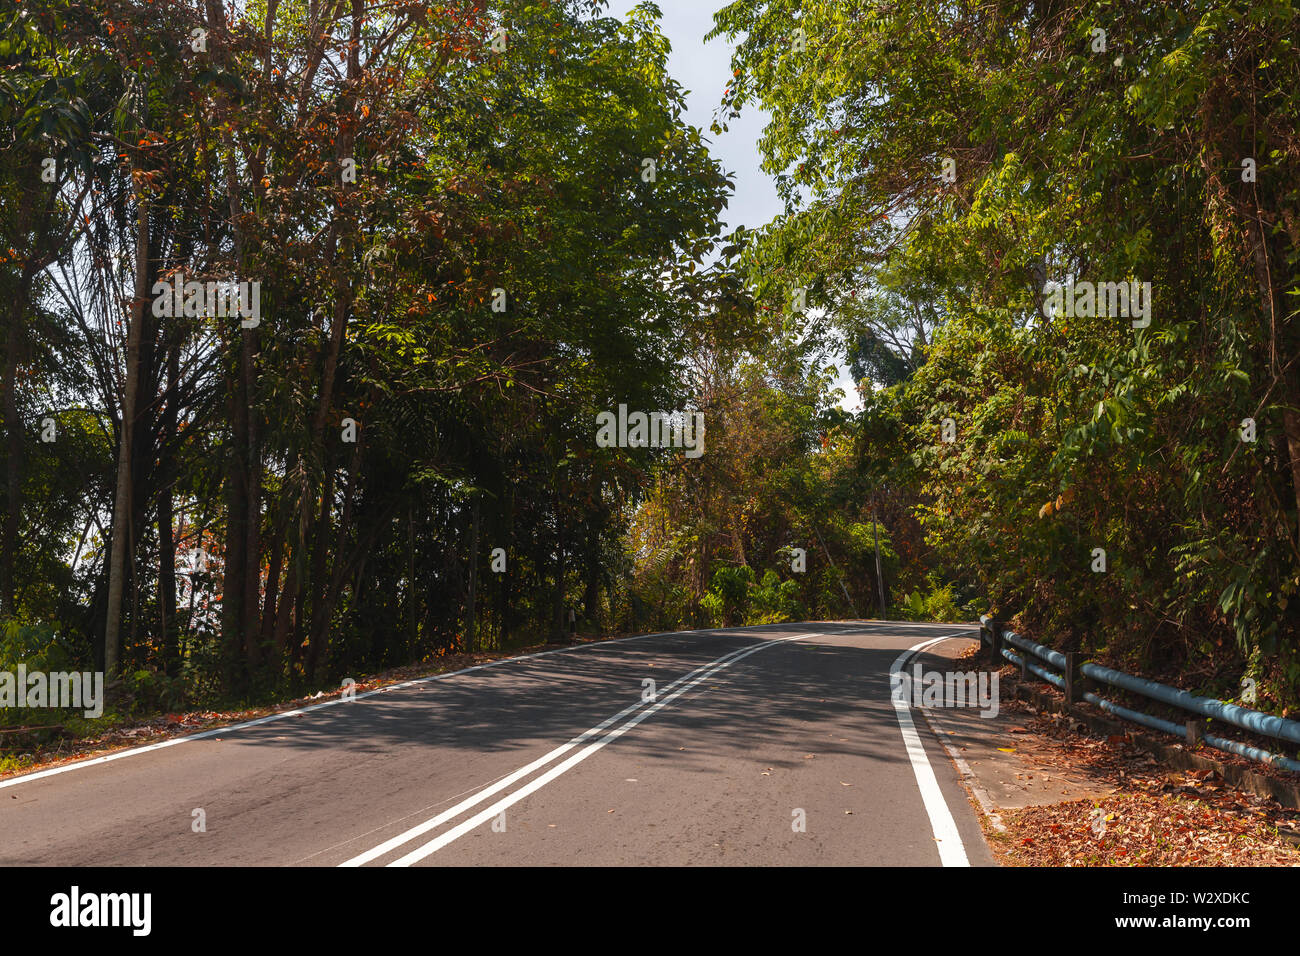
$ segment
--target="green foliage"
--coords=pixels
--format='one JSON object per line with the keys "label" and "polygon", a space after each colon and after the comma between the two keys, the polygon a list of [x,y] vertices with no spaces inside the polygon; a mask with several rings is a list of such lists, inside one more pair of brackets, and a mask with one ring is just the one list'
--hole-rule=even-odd
{"label": "green foliage", "polygon": [[[658,595],[628,591],[623,534],[651,456],[647,450],[594,448],[594,413],[614,407],[679,408],[692,390],[681,369],[695,343],[742,314],[730,270],[701,268],[716,243],[729,183],[697,130],[685,124],[683,92],[667,73],[668,46],[652,3],[618,19],[590,0],[455,2],[424,8],[254,3],[231,17],[222,5],[61,0],[0,11],[0,403],[5,419],[0,527],[0,612],[24,625],[62,621],[100,663],[117,650],[125,704],[138,710],[266,699],[357,673],[467,649],[502,648],[562,631],[575,604],[586,629],[608,628],[645,613],[676,624],[694,611],[686,591],[669,580]],[[261,321],[252,329],[220,315],[155,316],[134,290],[180,274],[195,281],[259,281]],[[37,425],[48,415],[57,423],[57,441],[42,441]],[[508,553],[508,574],[488,570],[495,547]],[[206,52],[177,40],[206,28]],[[338,52],[355,28],[355,58]],[[499,52],[489,42],[500,27],[509,41]],[[642,178],[644,159],[656,162],[654,182]]]}
{"label": "green foliage", "polygon": [[189,683],[181,677],[171,677],[153,668],[141,668],[123,675],[121,691],[126,706],[134,713],[144,714],[180,710],[192,702]]}
{"label": "green foliage", "polygon": [[877,536],[887,588],[892,588],[902,568],[883,514],[874,531],[870,510],[888,499],[889,491],[863,481],[856,467],[853,437],[821,345],[785,331],[783,316],[761,314],[755,319],[769,331],[767,343],[714,333],[700,346],[694,364],[707,372],[698,377],[692,404],[705,414],[707,442],[704,456],[686,464],[670,455],[657,460],[629,529],[634,555],[634,573],[640,585],[685,589],[685,620],[716,626],[856,615],[878,604],[875,556]]}
{"label": "green foliage", "polygon": [[[761,144],[766,168],[779,176],[788,214],[759,233],[745,257],[756,282],[815,277],[828,328],[838,330],[871,390],[857,423],[861,473],[892,485],[925,534],[922,554],[907,556],[937,578],[910,591],[904,613],[950,616],[979,594],[1044,638],[1150,665],[1239,674],[1254,653],[1270,700],[1295,705],[1300,688],[1289,662],[1300,640],[1300,474],[1291,467],[1300,441],[1300,59],[1295,48],[1300,18],[1292,3],[1203,0],[1176,4],[1054,5],[738,0],[717,15],[718,32],[737,40],[729,115],[754,102],[773,116]],[[1155,301],[1149,325],[1135,328],[1128,317],[1045,314],[1047,281],[1150,281]],[[1246,417],[1256,421],[1257,440],[1243,442],[1238,430]],[[1105,574],[1090,569],[1096,547],[1108,554]],[[796,27],[808,37],[802,55],[789,42]],[[1106,50],[1093,48],[1098,25],[1106,29]],[[955,424],[955,441],[941,437],[945,418]]]}
{"label": "green foliage", "polygon": [[755,585],[755,575],[753,569],[747,566],[734,567],[723,565],[715,568],[707,591],[701,599],[701,607],[709,616],[714,626],[732,626],[743,620],[749,609],[751,588]]}
{"label": "green foliage", "polygon": [[700,600],[700,607],[714,627],[778,623],[803,619],[805,615],[799,596],[799,584],[793,579],[782,580],[774,570],[767,569],[759,579],[750,566],[736,567],[721,565],[715,569],[708,588]]}
{"label": "green foliage", "polygon": [[987,606],[979,597],[966,606],[958,606],[955,586],[950,583],[938,583],[932,573],[924,591],[914,588],[897,607],[897,616],[905,620],[917,621],[956,622],[974,620],[987,611]]}
{"label": "green foliage", "polygon": [[25,665],[28,671],[67,671],[77,669],[85,664],[87,655],[83,643],[51,624],[24,624],[8,618],[0,626],[0,671],[14,672],[20,664]]}
{"label": "green foliage", "polygon": [[754,624],[778,623],[805,619],[806,614],[801,603],[798,582],[793,579],[781,580],[775,571],[767,569],[760,580],[751,585],[749,595],[750,612],[745,623]]}
{"label": "green foliage", "polygon": [[[23,665],[26,674],[77,671],[87,669],[88,649],[83,642],[53,624],[26,624],[7,618],[0,625],[0,672],[12,673],[16,685],[19,665]],[[0,708],[0,726],[39,726],[62,723],[77,722],[79,726],[88,725],[79,712],[71,712],[49,707],[31,708],[18,706]]]}

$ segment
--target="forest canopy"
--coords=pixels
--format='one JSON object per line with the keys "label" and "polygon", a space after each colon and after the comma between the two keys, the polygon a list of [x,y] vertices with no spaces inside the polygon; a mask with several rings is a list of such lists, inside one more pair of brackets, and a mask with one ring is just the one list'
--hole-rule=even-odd
{"label": "forest canopy", "polygon": [[[1300,284],[1300,20],[1290,2],[872,2],[868,0],[735,0],[715,16],[734,53],[712,133],[753,108],[769,117],[758,150],[786,205],[774,222],[724,230],[733,181],[690,123],[653,2],[623,12],[596,0],[257,0],[28,0],[0,10],[0,341],[5,497],[0,529],[0,666],[92,662],[150,706],[260,699],[458,652],[498,651],[567,635],[613,633],[841,617],[970,620],[991,608],[1054,647],[1082,650],[1232,697],[1243,673],[1260,680],[1260,705],[1281,710],[1300,701]],[[701,448],[598,439],[598,425],[623,408],[701,420]],[[858,395],[838,392],[837,366],[851,370]]]}

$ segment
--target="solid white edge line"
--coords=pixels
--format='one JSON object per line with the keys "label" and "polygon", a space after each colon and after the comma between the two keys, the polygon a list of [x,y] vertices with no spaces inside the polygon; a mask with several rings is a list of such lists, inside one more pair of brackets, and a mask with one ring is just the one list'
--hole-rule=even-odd
{"label": "solid white edge line", "polygon": [[386,865],[390,867],[407,867],[423,859],[496,816],[504,810],[538,790],[637,725],[642,721],[697,684],[739,660],[767,647],[791,641],[826,635],[822,633],[808,633],[772,640],[744,649],[729,660],[711,665],[708,670],[674,692],[660,699],[623,724],[510,795],[495,803],[433,840]]}
{"label": "solid white edge line", "polygon": [[562,647],[483,663],[459,670],[405,681],[357,694],[352,699],[336,698],[315,704],[201,732],[91,758],[76,761],[60,766],[11,777],[0,781],[0,789],[177,745],[254,727],[273,721],[301,715],[327,707],[354,702],[379,694],[441,680],[475,671],[559,653],[595,649],[624,642],[659,637],[722,633],[738,630],[753,630],[752,626],[669,632],[660,632],[609,639],[570,647]]}
{"label": "solid white edge line", "polygon": [[946,722],[938,716],[937,711],[923,708],[921,712],[936,737],[942,745],[983,813],[993,827],[1000,832],[1007,832],[1007,828],[1002,821],[996,805],[987,791],[979,782],[973,771],[960,753],[948,739],[953,733]]}
{"label": "solid white edge line", "polygon": [[901,683],[898,678],[902,669],[911,657],[930,646],[952,638],[966,636],[966,631],[934,638],[917,644],[904,651],[895,661],[890,670],[890,696],[900,728],[908,757],[916,779],[939,853],[941,865],[945,867],[966,867],[970,865],[954,818],[945,800],[912,717],[910,703],[900,699],[897,690]]}

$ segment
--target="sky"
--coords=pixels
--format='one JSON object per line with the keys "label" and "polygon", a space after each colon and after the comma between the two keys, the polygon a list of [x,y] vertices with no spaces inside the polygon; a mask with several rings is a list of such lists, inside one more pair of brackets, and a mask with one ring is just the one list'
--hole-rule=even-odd
{"label": "sky", "polygon": [[[709,129],[730,75],[731,46],[724,36],[705,43],[704,37],[713,28],[713,13],[727,5],[727,0],[656,0],[663,15],[660,27],[671,43],[669,71],[686,92],[686,122],[701,129],[713,153],[727,173],[734,174],[735,190],[723,217],[728,231],[740,225],[757,229],[784,211],[771,177],[762,171],[757,143],[766,124],[768,115],[749,105],[739,119],[731,120],[727,132],[715,136]],[[841,406],[852,411],[861,406],[845,362],[841,357],[836,385],[845,393]],[[623,14],[616,0],[611,12]],[[633,0],[621,0],[629,10]]]}
{"label": "sky", "polygon": [[672,46],[669,62],[670,72],[687,92],[687,122],[700,128],[710,142],[711,151],[728,173],[735,173],[736,190],[725,216],[728,229],[741,225],[751,228],[761,226],[784,211],[771,178],[761,170],[757,142],[767,121],[766,114],[748,107],[739,119],[730,121],[728,132],[716,135],[708,131],[730,76],[731,48],[725,37],[705,43],[703,38],[713,27],[713,13],[726,5],[725,0],[658,0],[663,17],[661,25]]}

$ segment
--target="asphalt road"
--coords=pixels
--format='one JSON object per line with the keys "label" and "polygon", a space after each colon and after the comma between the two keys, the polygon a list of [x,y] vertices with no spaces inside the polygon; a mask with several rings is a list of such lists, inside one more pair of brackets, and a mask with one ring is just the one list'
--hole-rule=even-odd
{"label": "asphalt road", "polygon": [[0,781],[0,865],[308,865],[888,865],[892,866],[993,865],[974,812],[950,761],[924,721],[891,699],[889,674],[909,649],[942,636],[974,636],[969,626],[836,621],[643,636],[516,658],[258,722]]}

